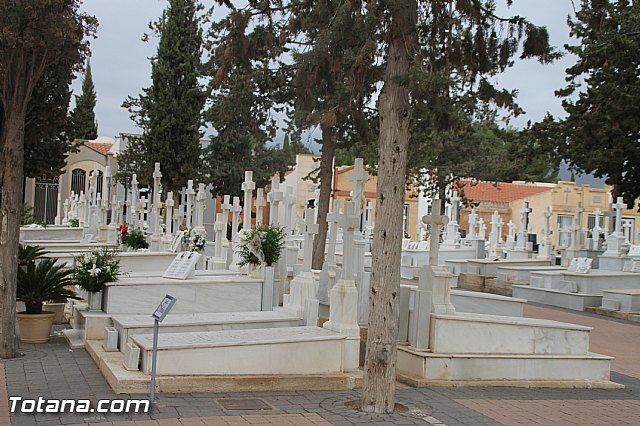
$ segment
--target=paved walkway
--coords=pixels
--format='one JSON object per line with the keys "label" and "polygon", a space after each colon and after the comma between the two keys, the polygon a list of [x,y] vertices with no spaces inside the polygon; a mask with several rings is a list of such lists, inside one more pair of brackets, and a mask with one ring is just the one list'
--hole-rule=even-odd
{"label": "paved walkway", "polygon": [[[160,394],[150,413],[140,414],[52,414],[9,414],[8,395],[32,399],[85,398],[94,401],[100,399],[143,398],[147,395],[115,395],[106,383],[85,350],[69,350],[61,337],[52,338],[49,344],[22,346],[23,357],[0,363],[0,426],[79,424],[147,425],[349,425],[357,424],[388,425],[633,425],[640,424],[640,324],[575,312],[536,306],[525,306],[525,316],[552,319],[592,326],[591,347],[593,351],[616,356],[611,379],[627,386],[624,390],[480,388],[434,388],[416,389],[400,386],[397,392],[397,402],[405,408],[387,416],[368,415],[356,411],[348,404],[360,397],[360,391],[336,392],[316,391],[170,395]],[[233,409],[226,403],[230,399],[235,399]]]}

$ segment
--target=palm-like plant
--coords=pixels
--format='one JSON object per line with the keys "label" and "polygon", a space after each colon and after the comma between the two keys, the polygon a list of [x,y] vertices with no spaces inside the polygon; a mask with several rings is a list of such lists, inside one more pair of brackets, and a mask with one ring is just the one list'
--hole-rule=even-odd
{"label": "palm-like plant", "polygon": [[54,259],[41,257],[46,253],[41,246],[19,246],[19,262],[16,299],[25,303],[27,314],[42,314],[42,305],[44,301],[65,302],[67,298],[79,299],[73,291],[64,287],[74,285],[72,269],[65,269],[65,264],[59,263]]}

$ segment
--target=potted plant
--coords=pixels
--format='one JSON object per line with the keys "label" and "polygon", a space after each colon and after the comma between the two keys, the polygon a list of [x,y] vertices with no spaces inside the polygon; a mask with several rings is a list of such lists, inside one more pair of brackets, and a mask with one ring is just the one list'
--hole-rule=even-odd
{"label": "potted plant", "polygon": [[77,218],[70,218],[68,221],[69,228],[70,227],[79,227],[79,219]]}
{"label": "potted plant", "polygon": [[271,225],[260,225],[249,230],[240,232],[240,242],[238,251],[240,258],[238,266],[242,267],[246,265],[250,265],[254,271],[259,271],[263,266],[271,267],[278,262],[284,245],[286,233],[283,227]]}
{"label": "potted plant", "polygon": [[206,235],[203,233],[193,228],[190,228],[184,233],[182,242],[184,245],[186,251],[199,252],[203,251],[205,249],[206,241]]}
{"label": "potted plant", "polygon": [[88,293],[89,310],[102,310],[102,293],[107,283],[116,281],[120,272],[120,266],[117,251],[103,247],[104,248],[93,249],[90,253],[86,253],[75,258],[74,276],[74,280],[76,284]]}
{"label": "potted plant", "polygon": [[73,270],[65,269],[65,264],[59,263],[54,259],[41,257],[46,253],[41,247],[33,246],[20,246],[18,255],[19,259],[16,299],[25,303],[26,311],[17,313],[21,341],[25,343],[43,343],[48,341],[53,321],[55,316],[55,312],[43,311],[43,302],[47,301],[56,302],[65,302],[68,298],[79,299],[75,293],[65,287],[73,285]]}

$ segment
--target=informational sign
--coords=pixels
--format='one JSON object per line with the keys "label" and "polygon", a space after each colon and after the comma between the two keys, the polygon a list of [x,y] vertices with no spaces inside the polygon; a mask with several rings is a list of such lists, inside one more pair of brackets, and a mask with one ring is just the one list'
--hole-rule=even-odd
{"label": "informational sign", "polygon": [[173,306],[176,302],[176,298],[168,294],[163,298],[163,299],[152,315],[153,318],[160,322],[162,322]]}
{"label": "informational sign", "polygon": [[195,273],[195,267],[201,256],[198,252],[179,252],[164,273],[163,278],[177,279],[184,280],[191,278]]}

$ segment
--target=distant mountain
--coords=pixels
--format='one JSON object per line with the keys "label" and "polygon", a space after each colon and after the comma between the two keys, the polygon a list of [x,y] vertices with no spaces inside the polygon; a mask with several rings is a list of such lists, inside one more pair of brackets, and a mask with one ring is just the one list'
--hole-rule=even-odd
{"label": "distant mountain", "polygon": [[[581,174],[575,173],[576,184],[580,186],[586,184],[587,184],[594,188],[603,188],[605,184],[605,178],[597,178],[590,174]],[[571,171],[568,164],[566,162],[562,161],[560,165],[558,176],[558,180],[569,181],[571,178]]]}

